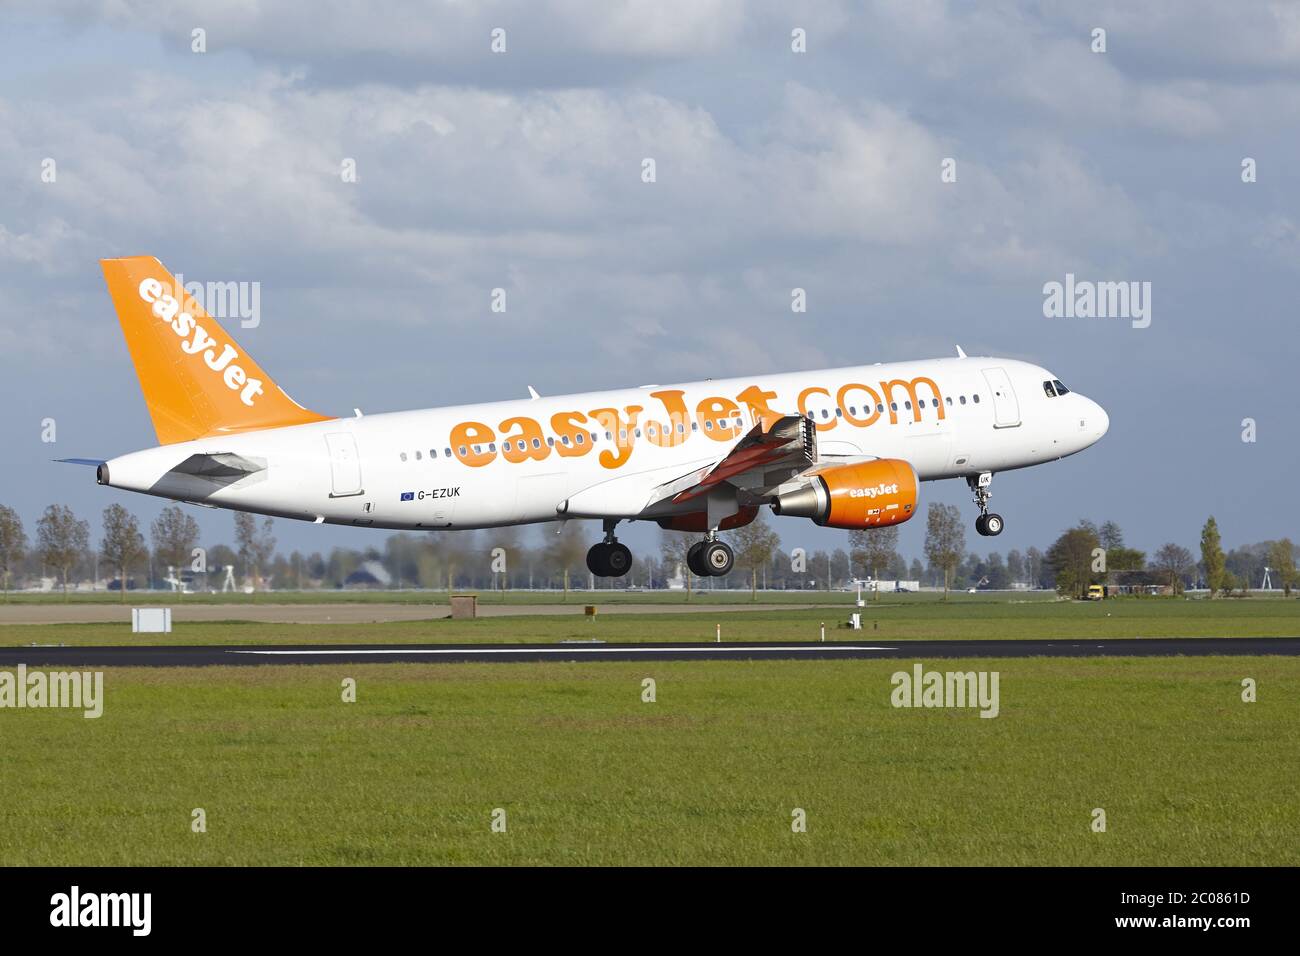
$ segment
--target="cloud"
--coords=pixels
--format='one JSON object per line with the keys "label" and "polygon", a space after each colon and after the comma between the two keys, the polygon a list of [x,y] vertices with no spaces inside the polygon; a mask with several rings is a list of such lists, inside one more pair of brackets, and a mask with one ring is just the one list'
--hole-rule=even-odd
{"label": "cloud", "polygon": [[[1124,402],[1137,414],[1154,373],[1167,388],[1193,395],[1224,368],[1261,367],[1232,401],[1259,407],[1296,358],[1282,313],[1297,272],[1297,137],[1300,97],[1288,8],[1259,4],[1180,18],[1173,3],[1066,8],[1031,3],[623,4],[377,4],[359,19],[336,4],[51,0],[4,24],[0,73],[0,364],[14,392],[80,421],[107,450],[138,446],[147,430],[95,261],[106,254],[153,253],[191,279],[261,281],[263,325],[238,337],[301,402],[333,410],[417,407],[546,392],[949,354],[953,347],[1039,359],[1114,405],[1116,468],[1138,468],[1147,447],[1121,444]],[[1154,280],[1158,313],[1149,334],[1041,319],[1041,285],[1070,271],[1094,279]],[[1295,453],[1263,446],[1251,473],[1289,475]],[[1109,30],[1106,55],[1087,50],[1093,18]],[[1238,163],[1247,154],[1259,160],[1260,182],[1241,184]],[[490,54],[488,32],[505,24],[510,53]],[[188,52],[192,27],[208,30],[209,54]],[[809,53],[790,53],[791,27],[808,29]],[[491,290],[506,289],[508,312],[490,312]],[[794,287],[807,290],[809,312],[790,311]],[[44,157],[57,159],[57,183],[40,181]],[[940,182],[940,162],[956,159],[957,182]],[[656,160],[657,182],[641,182],[644,158]],[[356,160],[358,183],[339,176],[344,159]],[[23,448],[18,418],[0,436]],[[85,408],[121,407],[101,420]]]}
{"label": "cloud", "polygon": [[[601,82],[612,74],[627,76],[658,63],[717,52],[732,44],[746,22],[743,0],[624,0],[609,4],[562,0],[543,4],[517,0],[468,3],[451,0],[379,0],[367,3],[361,16],[353,5],[305,0],[248,1],[214,4],[204,0],[53,0],[18,3],[17,9],[44,16],[59,16],[76,29],[98,22],[120,29],[156,31],[172,50],[189,51],[194,29],[204,29],[208,56],[239,50],[268,65],[303,67],[313,82],[351,84],[363,77],[403,83],[467,82],[485,86],[566,86]],[[492,52],[493,30],[504,30],[505,52]]]}
{"label": "cloud", "polygon": [[[910,113],[860,93],[842,95],[789,81],[761,122],[730,130],[708,109],[670,97],[629,88],[513,91],[429,85],[409,89],[373,84],[344,88],[308,86],[293,75],[260,69],[220,88],[150,67],[129,72],[116,88],[91,90],[56,111],[38,98],[0,102],[16,137],[0,147],[0,164],[30,170],[15,183],[4,246],[59,266],[78,298],[64,321],[103,330],[103,302],[95,258],[151,251],[189,279],[259,280],[266,323],[249,346],[270,366],[280,348],[291,349],[291,375],[361,349],[392,350],[399,342],[436,342],[438,350],[466,348],[490,328],[495,346],[466,353],[517,379],[537,364],[562,363],[579,342],[595,386],[644,378],[691,378],[841,362],[833,330],[845,318],[887,316],[940,269],[984,282],[1012,280],[1031,290],[1069,268],[1081,273],[1125,251],[1158,249],[1133,201],[1067,146],[1030,141],[1014,162],[995,166],[979,146],[932,130]],[[346,367],[352,393],[406,388],[381,402],[391,407],[428,405],[414,353],[408,378],[398,368]],[[863,354],[887,356],[916,343],[916,332],[876,322]],[[465,384],[468,396],[496,397],[472,363],[441,375],[444,385]],[[29,159],[47,149],[60,160],[59,183],[41,184]],[[0,277],[31,288],[15,252],[0,258]],[[805,288],[814,307],[809,316],[790,313],[791,289]],[[940,162],[956,156],[958,182],[940,182]],[[308,378],[307,389],[334,390],[337,373]],[[507,314],[488,310],[494,288],[507,290]],[[656,159],[657,182],[640,180],[645,157]],[[343,160],[356,160],[358,183],[342,181]],[[321,334],[295,340],[307,317]],[[300,401],[323,404],[319,396],[293,388]]]}

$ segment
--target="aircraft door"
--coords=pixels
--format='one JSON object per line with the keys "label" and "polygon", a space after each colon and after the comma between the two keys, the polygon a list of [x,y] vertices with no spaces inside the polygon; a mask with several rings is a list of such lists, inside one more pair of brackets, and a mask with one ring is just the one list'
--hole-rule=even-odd
{"label": "aircraft door", "polygon": [[347,432],[327,434],[325,438],[330,458],[332,488],[331,497],[335,498],[362,495],[363,491],[360,464],[354,436]]}
{"label": "aircraft door", "polygon": [[995,417],[994,428],[1015,427],[1021,425],[1021,419],[1018,401],[1010,379],[1004,368],[984,368],[982,372],[992,392]]}

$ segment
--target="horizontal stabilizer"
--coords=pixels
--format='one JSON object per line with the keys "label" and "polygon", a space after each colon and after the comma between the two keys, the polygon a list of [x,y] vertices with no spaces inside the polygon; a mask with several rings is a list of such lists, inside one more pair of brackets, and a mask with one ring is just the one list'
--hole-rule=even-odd
{"label": "horizontal stabilizer", "polygon": [[233,453],[191,454],[163,475],[150,490],[154,494],[186,500],[199,500],[238,482],[257,476],[256,480],[261,480],[267,467],[265,460],[247,458]]}
{"label": "horizontal stabilizer", "polygon": [[230,453],[193,454],[172,469],[170,473],[196,476],[221,484],[228,484],[265,469],[265,465],[239,455]]}

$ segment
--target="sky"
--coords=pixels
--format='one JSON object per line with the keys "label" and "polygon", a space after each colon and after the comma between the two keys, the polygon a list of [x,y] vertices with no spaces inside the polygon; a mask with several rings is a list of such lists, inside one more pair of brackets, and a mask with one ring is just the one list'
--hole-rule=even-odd
{"label": "sky", "polygon": [[[1296,292],[1300,270],[1300,4],[1262,2],[820,2],[693,0],[424,2],[11,0],[0,9],[0,500],[18,510],[31,532],[44,505],[61,501],[91,521],[116,500],[148,522],[168,502],[95,486],[92,472],[53,458],[108,458],[156,443],[97,260],[149,253],[189,280],[257,282],[260,324],[230,331],[286,391],[308,408],[345,415],[544,394],[954,355],[956,350],[1035,361],[1108,409],[1111,431],[1096,447],[1061,462],[995,477],[993,506],[1008,522],[999,539],[966,538],[971,550],[1043,547],[1081,518],[1118,521],[1131,547],[1195,546],[1203,520],[1214,513],[1228,546],[1300,533],[1292,491],[1298,458]],[[1044,286],[1070,275],[1088,281],[1150,283],[1151,321],[1045,316]],[[281,549],[382,546],[385,532],[275,522]],[[846,536],[791,518],[774,520],[786,547],[839,547]],[[921,500],[953,503],[975,518],[964,482],[927,483]],[[208,544],[233,538],[231,513],[195,509]],[[920,555],[923,521],[902,527],[902,552]],[[651,547],[657,536],[643,526],[622,536],[634,549]],[[792,289],[806,290],[807,313],[791,313]],[[507,290],[506,313],[490,310],[495,288]],[[655,182],[642,182],[644,158],[655,159]]]}

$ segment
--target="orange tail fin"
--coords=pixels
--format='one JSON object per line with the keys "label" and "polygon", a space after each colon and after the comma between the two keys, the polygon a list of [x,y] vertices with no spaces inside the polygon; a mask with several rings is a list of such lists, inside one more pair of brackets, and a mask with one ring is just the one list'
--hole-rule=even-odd
{"label": "orange tail fin", "polygon": [[213,436],[329,420],[295,403],[196,301],[183,290],[155,257],[133,257],[100,260],[160,445]]}

